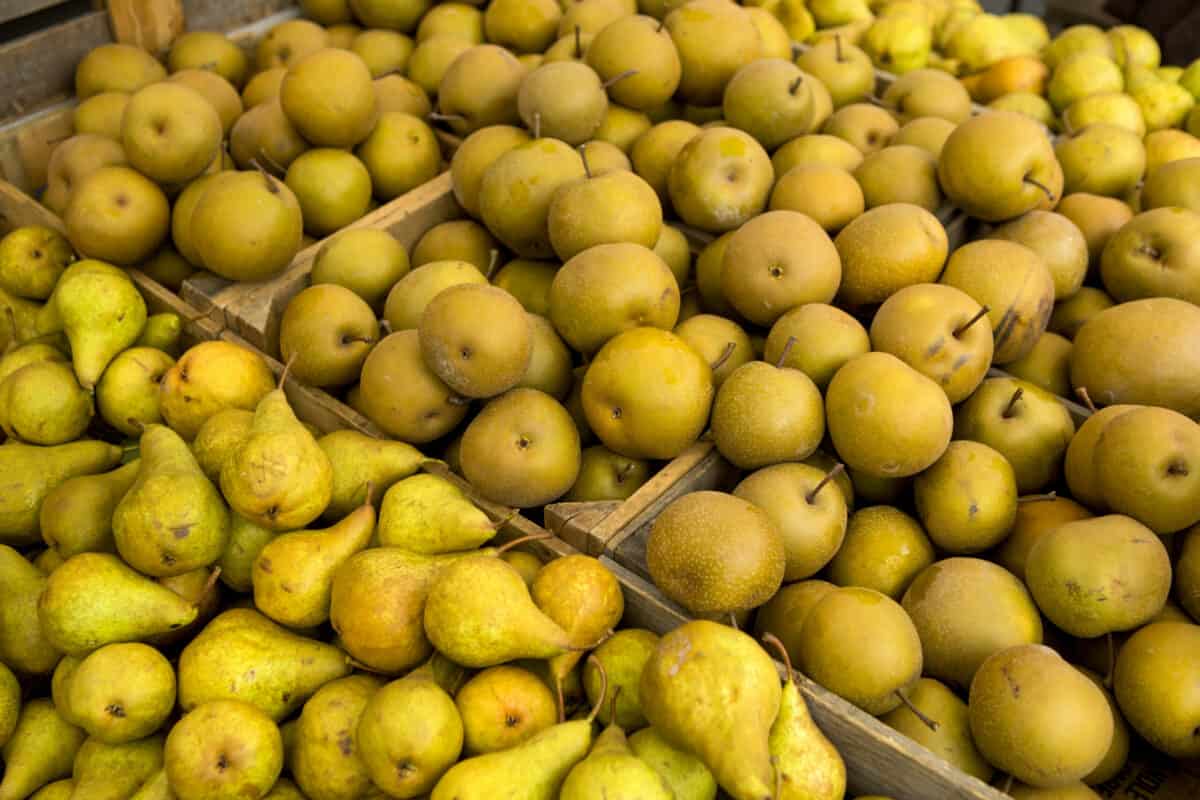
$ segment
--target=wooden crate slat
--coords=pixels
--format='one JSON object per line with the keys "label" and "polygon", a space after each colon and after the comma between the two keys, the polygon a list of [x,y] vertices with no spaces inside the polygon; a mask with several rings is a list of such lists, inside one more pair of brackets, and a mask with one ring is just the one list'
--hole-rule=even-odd
{"label": "wooden crate slat", "polygon": [[76,65],[90,50],[111,40],[107,16],[102,12],[92,12],[53,27],[21,38],[0,47],[0,121],[21,116],[56,97],[64,97],[72,92]]}

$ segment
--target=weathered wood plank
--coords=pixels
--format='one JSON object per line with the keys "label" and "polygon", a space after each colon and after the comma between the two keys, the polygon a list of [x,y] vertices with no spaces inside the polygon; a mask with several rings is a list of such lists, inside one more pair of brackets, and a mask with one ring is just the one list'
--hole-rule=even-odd
{"label": "weathered wood plank", "polygon": [[68,0],[0,0],[0,23],[6,23],[55,6],[64,4]]}

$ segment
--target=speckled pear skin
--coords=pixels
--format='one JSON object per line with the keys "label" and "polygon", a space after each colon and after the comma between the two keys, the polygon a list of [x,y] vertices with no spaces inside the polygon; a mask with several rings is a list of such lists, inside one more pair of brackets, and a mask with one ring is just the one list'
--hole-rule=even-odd
{"label": "speckled pear skin", "polygon": [[10,442],[0,447],[0,543],[15,545],[40,543],[39,512],[44,499],[54,487],[71,477],[102,472],[115,466],[121,458],[121,448],[99,441],[82,440],[62,445],[43,447]]}
{"label": "speckled pear skin", "polygon": [[428,473],[405,478],[390,488],[384,497],[380,513],[379,536],[381,545],[402,548],[410,552],[430,555],[470,550],[480,546],[495,536],[497,528],[483,511],[476,507],[457,486],[443,478]]}
{"label": "speckled pear skin", "polygon": [[63,323],[63,328],[71,344],[73,366],[80,383],[85,388],[91,390],[114,357],[137,341],[146,323],[147,308],[144,300],[131,280],[122,272],[68,270],[60,280],[53,296],[53,302]]}
{"label": "speckled pear skin", "polygon": [[83,553],[69,559],[52,573],[38,603],[38,614],[43,632],[52,644],[68,654],[82,654],[109,643],[141,640],[185,626],[196,618],[199,609],[173,591],[134,571],[113,554]]}

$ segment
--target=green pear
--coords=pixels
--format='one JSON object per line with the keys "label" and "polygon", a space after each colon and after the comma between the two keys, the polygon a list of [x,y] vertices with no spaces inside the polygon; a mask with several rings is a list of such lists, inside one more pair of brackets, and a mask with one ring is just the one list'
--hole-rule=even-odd
{"label": "green pear", "polygon": [[935,562],[917,575],[904,594],[902,603],[921,639],[924,674],[966,689],[980,664],[995,652],[1011,646],[1041,643],[1043,635],[1043,625],[1032,597],[1019,580],[1000,566],[978,558],[954,557]]}
{"label": "green pear", "polygon": [[1195,728],[1200,719],[1200,709],[1186,682],[1173,681],[1171,676],[1191,667],[1200,653],[1200,630],[1196,625],[1177,622],[1158,622],[1143,627],[1127,640],[1118,653],[1113,678],[1114,693],[1124,717],[1137,732],[1159,750],[1176,758],[1193,758],[1200,750],[1197,746]]}
{"label": "green pear", "polygon": [[8,376],[0,386],[0,425],[10,438],[32,444],[47,446],[64,444],[80,437],[89,425],[94,412],[94,406],[91,393],[80,386],[71,367],[61,362],[45,360],[26,365]]}
{"label": "green pear", "polygon": [[289,749],[288,766],[297,783],[307,796],[316,800],[328,800],[362,796],[372,785],[357,744],[357,727],[368,702],[383,684],[379,679],[369,675],[354,675],[330,682],[315,693],[305,704],[299,718],[294,745]]}
{"label": "green pear", "polygon": [[672,789],[676,800],[715,800],[718,789],[716,781],[704,763],[686,750],[678,748],[666,741],[656,728],[647,727],[629,736],[629,744],[635,755],[656,770]]}
{"label": "green pear", "polygon": [[759,608],[755,615],[754,634],[759,637],[770,634],[780,640],[791,658],[798,659],[800,651],[798,645],[800,631],[807,614],[823,596],[837,587],[833,584],[821,579],[809,579],[788,584],[782,587],[770,601]]}
{"label": "green pear", "polygon": [[481,509],[476,507],[458,486],[443,478],[429,473],[406,478],[393,485],[384,496],[379,519],[379,540],[382,545],[402,548],[413,553],[432,555],[475,549],[494,537],[498,528]]}
{"label": "green pear", "polygon": [[[933,678],[922,678],[904,695],[916,712],[903,705],[880,718],[883,722],[965,772],[983,781],[989,781],[994,773],[992,766],[980,755],[971,737],[968,707],[951,689]],[[936,728],[931,728],[917,713],[936,724]]]}
{"label": "green pear", "polygon": [[1147,623],[1162,610],[1171,589],[1171,566],[1169,554],[1159,538],[1150,529],[1131,518],[1115,514],[1065,523],[1040,537],[1031,549],[1027,558],[1025,579],[1041,611],[1059,628],[1073,636],[1091,638],[1118,631],[1131,630]]}
{"label": "green pear", "polygon": [[0,748],[7,744],[17,724],[21,708],[21,687],[16,677],[6,665],[0,668]]}
{"label": "green pear", "polygon": [[777,775],[778,792],[776,796],[781,800],[835,800],[844,796],[846,785],[846,767],[841,755],[815,723],[797,685],[788,652],[779,639],[769,634],[765,638],[768,643],[777,649],[785,665],[786,673],[778,714],[770,730],[768,746]]}
{"label": "green pear", "polygon": [[1017,486],[1013,468],[1002,454],[985,444],[972,441],[953,441],[934,465],[915,478],[914,495],[918,514],[931,540],[940,548],[952,553],[971,553],[983,551],[997,544],[1007,536],[1013,525],[1017,510]]}
{"label": "green pear", "polygon": [[94,737],[87,739],[77,752],[73,767],[73,776],[75,783],[73,796],[80,798],[86,797],[98,800],[125,800],[147,780],[163,768],[164,737],[160,735],[117,744],[106,743]]}
{"label": "green pear", "polygon": [[117,643],[104,646],[85,657],[70,676],[67,699],[73,720],[96,741],[113,745],[130,743],[154,733],[163,725],[175,706],[176,684],[174,669],[164,656],[152,647],[139,643]]}
{"label": "green pear", "polygon": [[166,423],[186,440],[194,440],[203,424],[217,413],[230,408],[252,410],[273,388],[275,381],[268,365],[260,354],[243,346],[222,340],[202,341],[187,350],[163,377],[160,386],[160,411]]}
{"label": "green pear", "polygon": [[214,563],[225,550],[229,536],[229,514],[217,490],[201,470],[187,444],[171,429],[163,425],[149,425],[140,438],[140,465],[137,478],[115,509],[112,522],[113,537],[118,551],[126,562],[148,575],[161,577],[177,575]]}
{"label": "green pear", "polygon": [[20,297],[0,288],[0,313],[4,318],[4,324],[12,326],[14,330],[13,341],[22,342],[36,337],[41,334],[55,332],[51,330],[42,330],[42,321],[43,315],[53,313],[44,311],[46,306]]}
{"label": "green pear", "polygon": [[277,625],[258,612],[248,609],[231,609],[216,617],[183,649],[178,666],[180,707],[187,711],[210,701],[230,699],[247,701],[257,706],[274,719],[282,719],[299,706],[321,686],[351,672],[344,653],[336,647],[295,634]]}
{"label": "green pear", "polygon": [[274,722],[257,707],[232,698],[204,703],[190,711],[172,728],[167,737],[164,756],[166,773],[170,787],[181,798],[262,797],[277,781],[283,765],[283,747],[280,733]]}
{"label": "green pear", "polygon": [[593,716],[551,726],[515,747],[466,759],[449,768],[437,783],[430,796],[431,800],[484,800],[516,793],[528,800],[555,800],[570,770],[587,755],[593,739]]}
{"label": "green pear", "polygon": [[90,390],[95,386],[105,369],[117,354],[137,341],[146,323],[147,315],[146,304],[132,281],[123,275],[118,277],[108,273],[67,269],[56,287],[52,300],[63,322],[63,328],[71,344],[73,364],[81,385]]}
{"label": "green pear", "polygon": [[375,532],[376,513],[369,492],[367,502],[330,528],[314,531],[305,530],[282,534],[265,545],[254,562],[252,580],[256,607],[277,622],[296,628],[317,626],[328,619],[334,572],[350,557],[367,546]]}
{"label": "green pear", "polygon": [[30,796],[30,800],[70,800],[76,783],[70,777],[47,784]]}
{"label": "green pear", "polygon": [[[630,748],[624,729],[613,719],[596,739],[586,757],[571,769],[563,783],[559,796],[561,800],[603,800],[612,796],[624,796],[642,798],[649,800],[674,800],[674,793],[670,786],[656,770],[637,757]],[[613,704],[619,695],[613,692]]]}
{"label": "green pear", "polygon": [[275,531],[260,526],[247,520],[236,513],[231,513],[228,544],[217,565],[221,570],[220,579],[228,586],[238,592],[251,592],[253,588],[252,578],[253,564],[264,546],[279,534]]}
{"label": "green pear", "polygon": [[[776,784],[768,740],[770,726],[778,715],[782,694],[773,662],[749,636],[729,627],[706,621],[691,621],[663,637],[642,672],[640,696],[646,718],[670,744],[694,753],[707,765],[722,788],[733,797],[742,800],[771,797]],[[736,703],[729,692],[736,691]]]}
{"label": "green pear", "polygon": [[[333,483],[332,498],[324,513],[324,517],[334,519],[344,517],[364,502],[369,484],[377,495],[385,498],[392,485],[414,474],[426,459],[417,449],[403,442],[375,438],[348,429],[328,433],[316,441],[328,458],[333,470]],[[380,516],[380,535],[382,536],[383,520]]]}
{"label": "green pear", "polygon": [[[640,695],[640,680],[644,667],[656,647],[659,637],[650,631],[636,628],[627,628],[617,632],[593,651],[594,658],[589,658],[584,665],[582,679],[588,702],[599,708],[598,719],[603,724],[615,722],[627,731],[644,727],[647,723],[641,708]],[[613,697],[612,702],[606,704],[600,694],[604,682],[602,675],[607,678]]]}
{"label": "green pear", "polygon": [[130,796],[130,800],[177,800],[176,796],[169,784],[166,774],[165,768],[160,768],[143,782],[134,794]]}
{"label": "green pear", "polygon": [[163,422],[160,410],[160,385],[163,377],[176,361],[164,351],[151,347],[137,346],[121,352],[104,372],[95,391],[100,414],[109,425],[129,436],[137,436],[143,426]]}
{"label": "green pear", "polygon": [[251,521],[273,530],[292,530],[303,527],[317,518],[327,507],[332,495],[333,475],[329,459],[310,433],[297,419],[282,388],[286,378],[286,369],[279,386],[258,403],[249,437],[231,454],[222,467],[220,487],[232,509]]}
{"label": "green pear", "polygon": [[253,412],[238,408],[228,408],[211,415],[200,427],[191,445],[193,453],[199,466],[214,484],[219,482],[221,469],[226,459],[248,438],[252,425],[254,416]]}
{"label": "green pear", "polygon": [[812,131],[815,114],[812,76],[806,77],[801,68],[784,58],[760,58],[740,68],[729,80],[723,94],[723,116],[732,126],[745,131],[759,141],[769,152],[796,137]]}
{"label": "green pear", "polygon": [[515,666],[502,665],[483,670],[466,682],[456,694],[455,702],[463,723],[465,752],[475,755],[504,750],[518,745],[558,722],[558,709],[552,689],[537,675],[530,670]]}
{"label": "green pear", "polygon": [[443,569],[434,580],[424,610],[424,626],[430,641],[438,650],[457,663],[472,667],[487,667],[518,658],[550,658],[566,653],[575,645],[569,633],[536,606],[518,572],[501,559],[485,555],[473,555],[456,560]]}
{"label": "green pear", "polygon": [[61,656],[60,651],[43,632],[37,620],[37,605],[47,582],[47,576],[8,545],[0,545],[0,615],[0,660],[6,665],[21,672],[37,675],[47,674],[54,670]]}
{"label": "green pear", "polygon": [[52,344],[33,341],[18,345],[0,355],[0,384],[9,376],[28,364],[46,361],[66,362],[67,360],[63,350]]}
{"label": "green pear", "polygon": [[44,785],[70,775],[75,757],[86,736],[82,730],[70,724],[56,711],[53,703],[48,699],[36,699],[28,702],[23,708],[15,730],[2,752],[6,768],[0,787],[0,799],[5,800],[23,800]]}
{"label": "green pear", "polygon": [[30,225],[15,228],[0,239],[0,288],[19,297],[34,300],[45,300],[50,296],[63,271],[74,258],[74,253],[69,243],[61,233],[48,227],[37,225]]}
{"label": "green pear", "polygon": [[38,604],[38,616],[47,640],[66,653],[81,654],[110,643],[136,641],[185,626],[198,616],[198,608],[177,594],[134,571],[113,555],[102,553],[82,553],[69,559],[49,577]]}
{"label": "green pear", "polygon": [[334,575],[330,608],[330,620],[343,646],[352,657],[372,670],[387,674],[397,674],[412,668],[429,658],[433,650],[423,627],[424,608],[430,589],[441,570],[465,554],[459,553],[431,556],[411,553],[402,548],[384,546],[357,553],[344,563]]}
{"label": "green pear", "polygon": [[173,312],[165,312],[148,316],[146,324],[134,346],[156,349],[172,357],[172,364],[174,358],[180,354],[180,342],[183,332],[183,320],[179,315]]}
{"label": "green pear", "polygon": [[463,725],[452,697],[433,680],[423,675],[415,674],[387,684],[372,695],[361,712],[356,731],[356,740],[359,756],[371,780],[389,795],[395,797],[415,797],[431,790],[449,767],[458,760],[463,744]]}

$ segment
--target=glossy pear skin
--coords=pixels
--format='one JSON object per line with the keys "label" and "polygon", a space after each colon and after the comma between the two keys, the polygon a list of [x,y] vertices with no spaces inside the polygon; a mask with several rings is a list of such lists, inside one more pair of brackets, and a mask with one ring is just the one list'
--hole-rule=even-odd
{"label": "glossy pear skin", "polygon": [[56,286],[52,300],[63,323],[63,328],[70,342],[74,369],[81,385],[90,390],[94,387],[109,362],[119,353],[137,341],[146,323],[147,312],[145,301],[130,279],[123,273],[113,274],[106,271],[76,270],[68,269]]}
{"label": "glossy pear skin", "polygon": [[229,699],[245,701],[257,706],[276,721],[283,719],[321,686],[350,672],[344,653],[334,646],[293,634],[251,609],[232,609],[216,617],[184,648],[178,664],[179,704],[186,711],[210,701]]}
{"label": "glossy pear skin", "polygon": [[488,516],[471,502],[459,487],[442,477],[430,474],[422,474],[407,478],[392,486],[385,495],[380,512],[379,538],[384,546],[400,547],[410,552],[430,555],[475,549],[495,536],[496,529]]}
{"label": "glossy pear skin", "polygon": [[163,767],[164,736],[160,734],[131,742],[119,744],[107,744],[93,737],[86,740],[77,753],[73,768],[74,788],[73,797],[100,800],[124,800]]}
{"label": "glossy pear skin", "polygon": [[265,544],[254,563],[252,578],[256,606],[275,621],[293,627],[311,627],[328,620],[334,572],[351,556],[366,547],[374,533],[376,516],[374,506],[368,504],[361,506],[329,529],[314,531],[299,531],[282,535]]}
{"label": "glossy pear skin", "polygon": [[179,435],[164,425],[149,425],[140,438],[140,467],[136,481],[117,506],[113,516],[113,535],[118,551],[126,562],[145,574],[160,577],[178,575],[213,563],[222,555],[228,542],[230,522],[229,512],[216,488],[203,473],[189,447]]}
{"label": "glossy pear skin", "polygon": [[39,518],[43,540],[65,559],[82,552],[114,552],[116,547],[112,534],[112,519],[114,511],[137,477],[140,463],[136,460],[109,472],[71,478],[56,486],[48,495],[42,506]]}
{"label": "glossy pear skin", "polygon": [[426,458],[418,450],[405,442],[377,439],[353,430],[339,430],[322,436],[316,441],[331,463],[333,474],[332,498],[325,512],[327,518],[339,519],[348,514],[365,501],[368,483],[372,486],[376,497],[380,497],[395,483],[415,473]]}
{"label": "glossy pear skin", "polygon": [[775,800],[836,800],[844,796],[846,787],[846,768],[840,753],[816,725],[792,675],[789,662],[787,678],[783,687],[779,712],[770,730],[768,745],[775,768],[779,773],[780,788]]}
{"label": "glossy pear skin", "polygon": [[121,458],[121,448],[103,442],[82,440],[47,448],[10,442],[0,446],[0,522],[0,543],[14,545],[33,544],[39,541],[39,512],[45,497],[55,486],[71,477],[102,472],[115,466]]}
{"label": "glossy pear skin", "polygon": [[52,644],[67,653],[81,654],[110,643],[140,640],[185,626],[198,616],[198,608],[167,588],[132,570],[113,554],[83,553],[69,559],[50,576],[38,604],[38,613],[43,631]]}
{"label": "glossy pear skin", "polygon": [[36,699],[28,702],[22,710],[17,727],[2,753],[6,768],[0,787],[0,800],[23,800],[43,785],[70,775],[75,756],[85,738],[85,733],[62,718],[49,699]]}
{"label": "glossy pear skin", "polygon": [[10,546],[0,545],[0,661],[13,669],[32,674],[45,674],[54,670],[61,656],[60,650],[48,640],[38,622],[37,612],[38,602],[47,581],[47,576]]}
{"label": "glossy pear skin", "polygon": [[519,658],[549,659],[567,652],[572,646],[569,634],[534,605],[524,581],[516,570],[501,559],[491,556],[471,556],[455,561],[444,569],[434,582],[425,606],[424,619],[426,633],[435,648],[457,663],[470,667],[481,668],[496,665]]}
{"label": "glossy pear skin", "polygon": [[318,517],[327,507],[332,496],[333,474],[329,459],[317,444],[311,433],[297,420],[282,389],[276,389],[263,398],[257,406],[249,438],[240,445],[222,466],[220,485],[222,492],[234,510],[251,521],[273,530],[294,530],[304,527]]}
{"label": "glossy pear skin", "polygon": [[711,770],[719,785],[736,800],[761,800],[772,796],[776,780],[768,742],[769,729],[779,713],[782,692],[773,662],[752,638],[734,629],[708,621],[692,621],[663,636],[643,671],[639,690],[645,716],[668,742],[695,753]]}
{"label": "glossy pear skin", "polygon": [[566,778],[559,796],[561,800],[604,800],[611,797],[627,797],[648,800],[674,800],[674,792],[660,775],[650,766],[633,754],[623,730],[613,722],[599,735],[587,757],[573,768]]}

